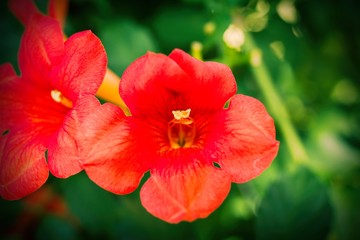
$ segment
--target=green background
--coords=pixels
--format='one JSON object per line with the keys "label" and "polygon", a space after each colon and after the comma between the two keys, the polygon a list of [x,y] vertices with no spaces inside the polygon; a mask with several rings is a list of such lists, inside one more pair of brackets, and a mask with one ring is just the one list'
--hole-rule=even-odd
{"label": "green background", "polygon": [[[147,213],[140,203],[138,190],[131,194],[122,196],[112,194],[103,190],[90,181],[84,172],[64,180],[51,177],[39,193],[45,193],[43,197],[31,196],[19,201],[0,200],[0,239],[206,239],[326,239],[331,240],[360,239],[360,153],[360,104],[359,88],[360,72],[360,31],[359,3],[354,0],[300,0],[287,2],[296,12],[296,21],[283,20],[278,10],[280,1],[213,0],[137,1],[71,0],[65,28],[66,35],[89,28],[102,40],[108,55],[109,67],[120,75],[130,63],[149,50],[169,54],[173,48],[180,48],[191,53],[193,41],[200,42],[203,47],[202,53],[204,60],[212,60],[228,64],[232,69],[238,83],[238,92],[258,98],[263,102],[275,120],[280,148],[278,155],[271,166],[258,178],[243,184],[233,184],[230,194],[221,206],[207,218],[190,223],[168,224]],[[16,66],[18,48],[23,28],[9,11],[5,1],[0,1],[0,63],[11,62]],[[226,46],[222,35],[231,23],[244,24],[247,28],[245,43],[239,51]],[[260,67],[254,67],[250,62],[255,50],[262,53],[263,61]],[[46,10],[46,1],[36,1],[42,11]],[[56,211],[59,202],[65,204],[66,211]],[[213,31],[204,31],[204,26],[214,26]]]}

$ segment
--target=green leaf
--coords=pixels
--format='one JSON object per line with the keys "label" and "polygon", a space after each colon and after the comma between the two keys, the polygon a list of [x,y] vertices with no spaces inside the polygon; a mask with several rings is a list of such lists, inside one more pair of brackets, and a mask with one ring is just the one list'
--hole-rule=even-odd
{"label": "green leaf", "polygon": [[74,227],[68,222],[63,219],[56,217],[52,215],[47,215],[47,216],[43,218],[37,229],[36,235],[36,239],[42,240],[49,239],[58,240],[65,239],[70,240],[74,239],[78,239],[77,234]]}
{"label": "green leaf", "polygon": [[258,215],[256,221],[256,234],[259,239],[325,239],[328,234],[332,217],[332,208],[330,204],[327,189],[312,172],[304,168],[300,168],[294,173],[290,173],[284,176],[270,186],[261,203],[258,210]]}
{"label": "green leaf", "polygon": [[119,215],[117,206],[116,195],[110,193],[102,189],[96,185],[87,177],[85,173],[82,172],[60,183],[63,190],[63,195],[70,209],[71,214],[73,214],[75,218],[79,220],[79,227],[86,230],[86,234],[93,236],[107,236],[112,233],[109,231],[114,225]]}
{"label": "green leaf", "polygon": [[0,236],[4,238],[7,234],[11,235],[12,234],[9,230],[14,227],[14,226],[18,220],[24,210],[24,206],[21,201],[12,201],[4,200],[0,197],[0,224],[1,222],[0,229]]}
{"label": "green leaf", "polygon": [[356,239],[360,239],[360,233],[359,229],[360,223],[360,189],[359,185],[360,181],[360,169],[354,169],[353,171],[335,179],[332,189],[332,197],[334,204],[334,213],[335,217],[333,229],[334,233],[334,239],[349,240]]}
{"label": "green leaf", "polygon": [[183,7],[170,8],[165,8],[158,12],[155,17],[153,23],[153,27],[157,37],[158,37],[160,43],[164,47],[166,51],[170,51],[174,48],[189,49],[190,45],[193,41],[202,41],[205,36],[203,30],[204,25],[208,20],[204,11],[199,11],[198,9]]}
{"label": "green leaf", "polygon": [[111,22],[110,22],[102,27],[99,36],[103,43],[107,53],[108,57],[109,67],[113,70],[118,74],[121,74],[125,69],[129,65],[137,58],[143,55],[148,51],[157,51],[157,45],[150,31],[145,27],[129,19],[115,19]]}

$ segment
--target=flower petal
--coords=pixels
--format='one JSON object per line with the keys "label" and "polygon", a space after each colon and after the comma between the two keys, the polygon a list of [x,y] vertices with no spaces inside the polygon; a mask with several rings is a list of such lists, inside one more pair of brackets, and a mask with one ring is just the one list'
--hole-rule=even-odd
{"label": "flower petal", "polygon": [[263,172],[271,163],[278,151],[279,145],[275,138],[275,128],[273,120],[269,115],[261,102],[254,98],[247,96],[238,94],[233,97],[228,108],[222,114],[218,119],[218,124],[212,137],[214,145],[208,149],[216,148],[218,153],[214,155],[214,161],[219,163],[220,167],[231,174],[233,182],[241,183],[251,180]]}
{"label": "flower petal", "polygon": [[[60,176],[65,173],[69,175],[74,173],[72,167],[67,167],[67,163],[71,165],[72,160],[81,164],[77,170],[84,169],[89,177],[93,181],[101,187],[116,194],[125,194],[134,191],[137,187],[143,175],[149,169],[148,165],[152,163],[147,161],[149,157],[146,148],[150,139],[148,137],[145,141],[143,137],[144,128],[140,126],[131,127],[131,117],[127,118],[119,107],[109,103],[101,105],[95,97],[88,96],[81,99],[73,111],[70,118],[75,122],[72,132],[76,137],[76,146],[71,142],[70,146],[65,144],[60,143],[61,152],[63,156],[57,155],[55,159],[50,158],[50,154],[53,150],[49,148],[49,166],[52,173],[56,176]],[[64,155],[69,154],[74,155],[75,150],[80,159],[70,159]],[[53,144],[59,148],[59,141]],[[138,136],[139,140],[134,140],[134,136]]]}
{"label": "flower petal", "polygon": [[11,125],[11,121],[9,117],[9,116],[13,111],[11,101],[12,103],[12,100],[10,96],[8,96],[11,91],[9,91],[9,86],[13,83],[11,82],[16,81],[17,77],[17,76],[11,64],[8,63],[0,65],[0,134],[1,134],[8,129]]}
{"label": "flower petal", "polygon": [[171,112],[174,110],[184,110],[190,108],[194,112],[206,112],[216,110],[221,110],[228,99],[236,93],[236,83],[231,71],[226,65],[213,62],[202,62],[192,57],[188,54],[180,50],[176,49],[168,56],[149,52],[144,56],[139,58],[127,68],[122,77],[120,84],[120,94],[134,116],[151,117],[155,115],[168,120],[172,118]]}
{"label": "flower petal", "polygon": [[92,111],[99,106],[98,100],[93,96],[83,97],[82,101],[76,102],[73,108],[64,116],[61,124],[58,129],[50,139],[48,145],[48,161],[50,172],[55,176],[61,178],[66,178],[75,174],[82,170],[81,162],[83,155],[88,153],[82,151],[82,149],[78,142],[78,138],[80,138],[84,129],[89,126],[85,124]]}
{"label": "flower petal", "polygon": [[82,142],[85,149],[89,149],[88,155],[84,159],[83,164],[84,168],[90,179],[103,188],[111,192],[118,194],[126,194],[135,190],[138,186],[143,175],[149,169],[149,165],[153,162],[150,151],[151,140],[147,135],[143,125],[130,117],[125,119],[123,114],[119,108],[111,104],[106,104],[93,115],[101,116],[101,118],[90,118],[89,126],[98,126],[87,129]]}
{"label": "flower petal", "polygon": [[0,145],[0,194],[4,199],[11,200],[19,199],[39,189],[46,181],[48,177],[48,170],[45,157],[45,148],[36,136],[38,133],[30,128],[26,129],[21,129],[15,133],[11,132],[5,135],[1,136]]}
{"label": "flower petal", "polygon": [[98,89],[105,75],[107,63],[107,59],[104,47],[99,39],[89,30],[73,34],[65,43],[65,54],[62,62],[59,66],[54,68],[51,74],[51,81],[53,85],[67,97],[73,101],[81,95],[89,94],[94,95]]}
{"label": "flower petal", "polygon": [[10,81],[17,78],[16,72],[15,71],[13,67],[10,63],[5,63],[0,65],[0,83],[2,83]]}
{"label": "flower petal", "polygon": [[24,34],[21,40],[19,52],[19,66],[23,77],[34,83],[48,86],[50,83],[48,77],[51,67],[60,63],[62,60],[64,52],[64,47],[62,33],[59,23],[55,20],[49,17],[43,16],[39,14],[34,14],[31,19],[28,25],[26,26]]}
{"label": "flower petal", "polygon": [[213,62],[203,62],[191,56],[185,52],[179,49],[174,49],[169,56],[169,57],[175,61],[184,72],[193,80],[189,92],[188,101],[192,103],[193,108],[205,109],[222,109],[227,100],[236,93],[236,82],[234,77],[230,68],[224,64]]}
{"label": "flower petal", "polygon": [[130,110],[133,116],[152,117],[156,115],[158,118],[165,117],[164,114],[171,114],[172,110],[179,108],[181,104],[178,100],[177,96],[182,92],[191,87],[191,81],[175,62],[165,55],[148,52],[147,54],[134,61],[125,71],[121,78],[120,87],[120,94]]}
{"label": "flower petal", "polygon": [[77,142],[74,135],[77,130],[77,126],[71,125],[77,120],[68,120],[63,126],[50,141],[48,145],[48,162],[51,173],[55,176],[59,178],[66,178],[79,172],[83,169],[80,164],[80,160],[78,151],[77,146]]}
{"label": "flower petal", "polygon": [[[143,186],[140,193],[142,203],[148,212],[161,219],[170,223],[177,223],[181,221],[193,221],[199,218],[205,218],[221,205],[228,194],[230,190],[231,183],[229,175],[225,172],[210,165],[204,164],[195,161],[184,164],[177,168],[170,168],[151,171],[151,176]],[[179,158],[187,158],[187,156],[179,156]]]}
{"label": "flower petal", "polygon": [[33,1],[34,0],[9,0],[8,5],[9,3],[9,7],[12,12],[18,19],[23,25],[27,25],[31,18],[32,14],[37,13],[39,12],[36,6]]}
{"label": "flower petal", "polygon": [[1,128],[11,129],[14,128],[21,128],[25,125],[31,124],[35,128],[46,138],[55,132],[61,124],[65,115],[69,109],[59,103],[57,103],[51,98],[50,91],[45,88],[40,88],[22,78],[14,78],[0,84],[0,98]]}

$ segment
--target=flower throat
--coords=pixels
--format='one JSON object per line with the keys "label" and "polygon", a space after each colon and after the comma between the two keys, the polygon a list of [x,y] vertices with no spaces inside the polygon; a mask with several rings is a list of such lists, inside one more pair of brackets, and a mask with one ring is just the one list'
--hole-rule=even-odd
{"label": "flower throat", "polygon": [[193,119],[190,116],[191,109],[186,109],[188,110],[180,110],[172,111],[172,113],[174,117],[168,124],[168,135],[170,146],[175,149],[180,148],[186,147],[190,147],[193,145],[195,137],[195,128]]}

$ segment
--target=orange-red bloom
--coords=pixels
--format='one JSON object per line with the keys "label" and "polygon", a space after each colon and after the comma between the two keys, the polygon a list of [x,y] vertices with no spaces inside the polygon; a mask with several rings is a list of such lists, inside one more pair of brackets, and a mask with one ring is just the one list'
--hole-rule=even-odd
{"label": "orange-red bloom", "polygon": [[90,31],[85,31],[74,34],[64,43],[61,28],[58,22],[52,18],[37,13],[33,8],[29,9],[29,13],[20,13],[21,20],[25,25],[25,30],[21,40],[18,59],[21,76],[17,76],[10,64],[4,64],[0,66],[0,129],[1,133],[0,146],[0,195],[6,199],[18,199],[38,189],[46,180],[48,176],[48,168],[56,177],[66,177],[81,171],[81,167],[79,163],[80,154],[77,148],[77,135],[81,133],[81,119],[86,117],[84,113],[88,105],[82,102],[82,98],[91,96],[93,101],[97,101],[94,95],[102,82],[106,69],[107,60],[104,48],[99,39]]}
{"label": "orange-red bloom", "polygon": [[[118,90],[120,79],[114,72],[107,68],[107,70],[104,79],[97,92],[95,95],[106,101],[112,102],[122,108],[125,113],[129,115],[129,111],[121,98],[120,98]],[[33,0],[9,0],[9,6],[14,15],[18,18],[21,23],[26,24],[34,13],[40,13]],[[67,12],[68,8],[68,0],[49,0],[48,5],[47,15],[57,20],[60,24],[63,30],[64,26]],[[66,40],[68,38],[64,32],[63,38]]]}
{"label": "orange-red bloom", "polygon": [[[275,138],[275,130],[273,120],[268,114],[262,103],[252,97],[236,94],[236,83],[233,75],[228,67],[220,63],[200,61],[180,50],[175,50],[168,56],[149,52],[131,64],[124,73],[120,85],[120,94],[133,115],[126,118],[120,110],[108,104],[96,107],[85,121],[88,126],[97,126],[85,129],[79,140],[81,148],[94,147],[82,163],[89,177],[100,186],[114,193],[125,194],[132,192],[137,188],[144,173],[150,170],[150,177],[145,183],[140,192],[142,204],[150,213],[167,222],[191,221],[206,217],[218,207],[227,196],[232,182],[239,183],[249,181],[263,172],[271,163],[277,153],[279,145]],[[228,108],[223,106],[230,99]]]}

